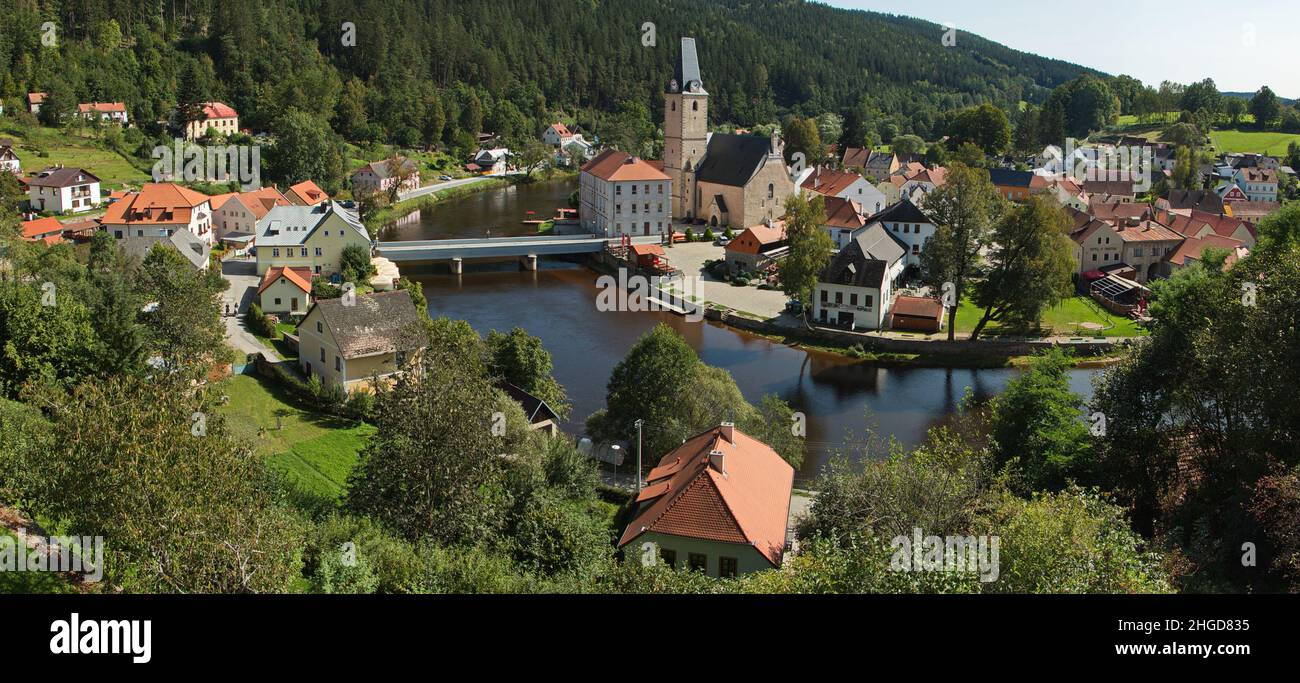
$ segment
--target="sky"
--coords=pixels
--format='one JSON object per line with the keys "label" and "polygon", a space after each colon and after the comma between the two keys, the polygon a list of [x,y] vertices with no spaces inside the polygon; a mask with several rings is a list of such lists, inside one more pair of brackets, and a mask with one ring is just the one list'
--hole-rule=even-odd
{"label": "sky", "polygon": [[910,16],[956,27],[959,46],[961,32],[966,30],[1018,50],[1064,60],[1115,75],[1127,74],[1154,86],[1165,80],[1188,83],[1212,77],[1221,92],[1255,92],[1264,84],[1284,98],[1300,98],[1300,0],[1236,0],[1227,3],[1208,0],[1088,0],[1081,2],[1030,0],[929,0],[925,2],[894,0],[818,0],[832,6]]}

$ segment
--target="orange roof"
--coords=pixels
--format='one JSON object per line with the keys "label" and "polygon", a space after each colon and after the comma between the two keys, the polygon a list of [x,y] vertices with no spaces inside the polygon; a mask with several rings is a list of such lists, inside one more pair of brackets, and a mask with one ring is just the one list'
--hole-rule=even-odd
{"label": "orange roof", "polygon": [[856,229],[866,224],[866,219],[862,214],[862,208],[860,204],[853,200],[836,197],[825,197],[825,212],[827,216],[826,226],[847,229]]}
{"label": "orange roof", "polygon": [[329,198],[329,196],[311,180],[306,180],[297,184],[290,186],[289,191],[299,198],[309,206],[317,204]]}
{"label": "orange roof", "polygon": [[785,239],[785,221],[776,221],[770,226],[761,224],[749,227],[727,245],[726,249],[740,253],[757,254],[767,245],[781,241]]}
{"label": "orange roof", "polygon": [[227,118],[232,118],[238,116],[237,112],[231,107],[221,102],[206,102],[202,104],[204,119]]}
{"label": "orange roof", "polygon": [[231,193],[225,193],[209,197],[210,205],[213,210],[220,209],[230,199],[239,195],[239,193],[229,192]]}
{"label": "orange roof", "polygon": [[656,244],[633,244],[631,247],[631,251],[638,256],[651,255],[664,256],[665,254],[663,248]]}
{"label": "orange roof", "polygon": [[47,97],[47,93],[41,92],[31,92],[33,93],[28,93],[27,98],[30,104],[42,104]]}
{"label": "orange roof", "polygon": [[937,299],[926,297],[917,297],[901,295],[896,298],[891,310],[895,316],[921,317],[935,319],[941,319],[943,314],[943,304]]}
{"label": "orange roof", "polygon": [[1185,265],[1188,260],[1202,260],[1204,249],[1209,248],[1223,249],[1231,252],[1224,264],[1225,269],[1237,261],[1238,249],[1244,247],[1244,243],[1240,240],[1220,236],[1216,234],[1209,234],[1201,238],[1187,237],[1177,249],[1166,257],[1168,261],[1176,265]]}
{"label": "orange roof", "polygon": [[648,163],[627,153],[616,150],[607,150],[588,162],[582,167],[582,171],[603,179],[607,181],[644,181],[653,180],[658,181],[669,180],[668,176]]}
{"label": "orange roof", "polygon": [[130,193],[109,206],[102,221],[106,224],[176,224],[186,225],[190,222],[193,209],[211,200],[208,196],[185,187],[169,183],[147,183],[137,192]]}
{"label": "orange roof", "polygon": [[312,275],[310,269],[305,267],[293,267],[273,266],[266,272],[258,289],[259,295],[270,286],[279,280],[282,276],[303,291],[308,292],[312,291],[311,283]]}
{"label": "orange roof", "polygon": [[51,216],[34,220],[22,222],[22,239],[29,241],[43,240],[48,244],[62,242],[63,224]]}
{"label": "orange roof", "polygon": [[125,107],[124,103],[118,102],[92,102],[90,103],[83,103],[78,105],[79,112],[84,114],[93,111],[104,113],[125,113]]}
{"label": "orange roof", "polygon": [[561,137],[567,137],[572,136],[571,132],[561,121],[556,123],[552,124],[551,128]]}
{"label": "orange roof", "polygon": [[[785,538],[794,471],[775,451],[765,444],[728,425],[721,425],[694,436],[665,456],[650,474],[649,487],[641,492],[639,509],[619,541],[621,547],[647,532],[748,545],[753,547],[774,566],[779,566],[785,547]],[[711,452],[721,453],[721,463],[711,463]]]}
{"label": "orange roof", "polygon": [[855,182],[864,178],[856,173],[818,167],[801,185],[803,189],[811,190],[827,196],[837,196]]}
{"label": "orange roof", "polygon": [[222,208],[230,199],[237,197],[242,205],[251,211],[255,218],[260,220],[273,206],[289,206],[293,204],[287,199],[274,187],[266,187],[253,191],[238,193],[228,193],[214,196],[209,199],[214,210]]}

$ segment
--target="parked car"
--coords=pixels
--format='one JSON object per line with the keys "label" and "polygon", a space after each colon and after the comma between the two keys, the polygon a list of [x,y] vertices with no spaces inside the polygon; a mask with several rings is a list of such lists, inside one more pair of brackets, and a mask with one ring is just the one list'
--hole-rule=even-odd
{"label": "parked car", "polygon": [[786,312],[790,313],[793,315],[800,315],[803,310],[802,302],[796,298],[791,298],[786,305]]}
{"label": "parked car", "polygon": [[440,176],[439,175],[439,180],[445,181],[449,181],[454,179],[450,176],[445,174]]}
{"label": "parked car", "polygon": [[731,240],[726,237],[721,237],[714,242],[718,246],[724,247],[728,245]]}

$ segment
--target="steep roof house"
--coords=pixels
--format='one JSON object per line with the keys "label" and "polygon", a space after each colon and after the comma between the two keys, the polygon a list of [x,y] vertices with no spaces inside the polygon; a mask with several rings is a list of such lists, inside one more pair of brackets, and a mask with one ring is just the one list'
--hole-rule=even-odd
{"label": "steep roof house", "polygon": [[647,486],[638,493],[635,515],[618,541],[619,548],[632,544],[637,558],[656,552],[658,561],[703,572],[714,577],[728,577],[780,567],[783,562],[794,471],[773,449],[727,422],[689,438],[681,445],[663,456],[658,465],[647,474]]}
{"label": "steep roof house", "polygon": [[283,195],[295,205],[310,206],[320,203],[331,198],[311,180],[306,180],[289,187],[287,191]]}
{"label": "steep roof house", "polygon": [[348,245],[360,245],[369,250],[371,243],[369,234],[356,211],[329,200],[312,206],[280,205],[272,207],[258,222],[255,240],[258,273],[263,276],[271,267],[281,266],[306,268],[315,275],[331,276],[339,272],[342,252]]}
{"label": "steep roof house", "polygon": [[101,203],[100,179],[89,171],[80,168],[53,166],[42,170],[26,179],[30,204],[35,211],[58,213],[70,212],[74,213],[92,210]]}
{"label": "steep roof house", "polygon": [[408,357],[423,348],[420,341],[422,324],[408,292],[403,290],[356,295],[351,303],[342,298],[316,300],[299,325],[300,353],[299,362],[305,375],[318,375],[327,386],[341,385],[348,390],[369,385],[374,377],[382,379],[400,372]]}
{"label": "steep roof house", "polygon": [[813,318],[820,323],[853,329],[882,329],[889,310],[894,283],[901,276],[906,264],[907,247],[879,222],[873,222],[853,234],[846,246],[839,251],[820,275],[814,290]]}
{"label": "steep roof house", "polygon": [[186,231],[209,246],[213,245],[211,204],[208,196],[180,185],[169,183],[147,183],[137,192],[131,192],[109,205],[102,220],[103,228],[121,242],[141,241],[152,242],[165,239],[179,231]]}

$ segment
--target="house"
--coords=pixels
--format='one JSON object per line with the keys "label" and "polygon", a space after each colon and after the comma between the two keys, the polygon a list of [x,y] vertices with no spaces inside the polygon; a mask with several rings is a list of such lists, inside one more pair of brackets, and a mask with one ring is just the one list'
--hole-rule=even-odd
{"label": "house", "polygon": [[419,352],[422,326],[418,313],[406,289],[357,295],[350,303],[343,298],[321,299],[314,302],[297,328],[299,336],[299,362],[303,373],[309,377],[314,374],[327,386],[342,386],[346,391],[369,385],[373,379],[390,377],[399,372],[410,356]]}
{"label": "house", "polygon": [[1135,181],[1131,179],[1109,180],[1093,180],[1085,179],[1082,183],[1083,188],[1092,198],[1104,201],[1117,200],[1121,202],[1132,202],[1136,200]]}
{"label": "house", "polygon": [[654,270],[659,269],[666,258],[666,254],[661,246],[657,244],[632,244],[629,248],[631,256],[638,267]]}
{"label": "house", "polygon": [[618,237],[624,235],[663,235],[671,230],[672,181],[661,168],[627,153],[616,150],[607,150],[582,166],[579,182],[580,209],[579,214],[581,225],[589,233],[609,237]]}
{"label": "house", "polygon": [[563,147],[575,137],[574,133],[570,131],[566,125],[561,122],[555,122],[543,132],[542,139],[545,144],[556,147]]}
{"label": "house", "polygon": [[1213,214],[1192,210],[1189,215],[1169,214],[1165,224],[1176,232],[1190,238],[1202,238],[1212,235],[1241,242],[1246,248],[1253,248],[1256,242],[1256,233],[1253,226],[1238,218],[1222,214]]}
{"label": "house", "polygon": [[899,169],[901,162],[896,154],[885,152],[876,152],[866,148],[848,148],[842,158],[842,165],[846,168],[860,168],[862,173],[868,178],[880,181],[894,174]]}
{"label": "house", "polygon": [[1211,233],[1200,237],[1187,237],[1177,249],[1166,256],[1166,277],[1179,269],[1204,260],[1204,250],[1209,249],[1216,249],[1229,252],[1223,266],[1224,271],[1249,253],[1247,246],[1239,240],[1221,236]]}
{"label": "house", "polygon": [[1156,208],[1166,207],[1173,212],[1196,210],[1208,213],[1221,214],[1224,209],[1223,199],[1215,192],[1208,190],[1171,190],[1167,197],[1156,201]]}
{"label": "house", "polygon": [[303,206],[311,206],[331,198],[311,180],[306,180],[289,187],[287,192],[283,195],[293,204]]}
{"label": "house", "polygon": [[927,333],[939,332],[943,327],[946,309],[940,300],[930,297],[900,296],[896,297],[891,307],[890,316],[890,328],[898,330],[920,331]]}
{"label": "house", "polygon": [[37,115],[40,113],[41,107],[48,95],[47,93],[41,92],[33,92],[27,94],[27,100],[30,113]]}
{"label": "house", "polygon": [[1281,205],[1277,202],[1238,201],[1225,207],[1225,214],[1239,219],[1253,226],[1257,225],[1262,219],[1278,210]]}
{"label": "house", "polygon": [[54,218],[50,217],[21,222],[21,239],[32,242],[40,241],[49,246],[64,242],[63,234],[64,230],[64,225]]}
{"label": "house", "polygon": [[354,197],[361,197],[377,193],[388,193],[401,181],[397,188],[398,192],[407,192],[420,188],[420,176],[417,164],[404,156],[395,160],[382,160],[369,163],[354,172],[351,176],[351,184]]}
{"label": "house", "polygon": [[302,315],[311,307],[312,277],[311,271],[305,268],[277,266],[269,268],[263,276],[258,289],[259,305],[264,313],[279,315]]}
{"label": "house", "polygon": [[1216,186],[1215,191],[1222,199],[1225,205],[1234,203],[1251,201],[1243,189],[1237,185],[1235,181],[1226,181]]}
{"label": "house", "polygon": [[1236,169],[1233,180],[1246,196],[1248,201],[1261,202],[1276,202],[1278,198],[1279,176],[1276,168],[1243,167]]}
{"label": "house", "polygon": [[120,102],[92,102],[78,104],[78,115],[87,120],[101,120],[123,125],[128,123],[127,113],[124,103]]}
{"label": "house", "polygon": [[853,232],[865,227],[867,218],[863,215],[863,209],[856,201],[835,197],[827,197],[825,201],[825,208],[826,222],[821,226],[828,232],[837,250],[843,248],[848,242]]}
{"label": "house", "polygon": [[559,428],[560,418],[544,400],[505,380],[501,380],[496,383],[496,387],[504,392],[520,405],[529,423],[529,429],[535,431],[541,431],[550,436],[555,436],[559,434]]}
{"label": "house", "polygon": [[21,175],[21,161],[13,148],[13,140],[6,138],[0,138],[0,171],[8,171],[16,176]]}
{"label": "house", "polygon": [[820,194],[824,196],[852,200],[863,207],[868,214],[878,213],[888,205],[885,195],[860,174],[821,167],[817,167],[801,181],[800,187],[802,191]]}
{"label": "house", "polygon": [[771,267],[788,252],[784,221],[775,221],[749,227],[724,247],[727,271],[732,274],[761,272]]}
{"label": "house", "polygon": [[905,262],[907,266],[919,266],[921,253],[925,246],[925,242],[935,233],[937,226],[934,220],[909,199],[905,199],[872,216],[867,219],[867,228],[874,224],[879,224],[905,245],[907,252]]}
{"label": "house", "polygon": [[291,202],[273,187],[266,187],[255,191],[217,195],[210,198],[216,240],[234,239],[240,242],[248,242],[255,235],[257,223],[273,206],[292,206]]}
{"label": "house", "polygon": [[69,212],[74,213],[92,210],[101,203],[100,179],[85,169],[57,166],[43,169],[26,180],[30,203],[33,210],[39,212],[60,213]]}
{"label": "house", "polygon": [[1049,186],[1048,178],[1029,171],[1021,171],[996,168],[987,170],[992,184],[996,187],[999,194],[1008,200],[1017,202],[1027,200],[1031,194],[1046,192]]}
{"label": "house", "polygon": [[663,172],[671,179],[672,197],[670,214],[676,219],[705,222],[712,226],[746,226],[777,219],[784,213],[784,201],[797,190],[783,156],[783,147],[775,130],[770,137],[708,132],[708,92],[704,89],[694,38],[682,38],[679,58],[675,65],[675,72],[665,91]]}
{"label": "house", "polygon": [[510,152],[508,148],[485,148],[479,150],[465,167],[469,171],[486,175],[494,174],[499,175],[508,172]]}
{"label": "house", "polygon": [[900,188],[900,195],[905,198],[909,198],[915,203],[919,202],[920,198],[932,192],[946,183],[946,169],[942,167],[932,169],[923,169],[911,175],[907,176],[905,181]]}
{"label": "house", "polygon": [[893,287],[905,268],[906,246],[880,223],[876,221],[854,234],[848,244],[838,252],[820,276],[814,290],[813,317],[817,322],[851,329],[882,329],[889,310]]}
{"label": "house", "polygon": [[205,102],[200,105],[198,116],[195,120],[185,122],[182,129],[185,140],[193,141],[205,136],[209,129],[214,129],[219,135],[228,136],[239,132],[238,113],[232,107],[220,102]]}
{"label": "house", "polygon": [[333,200],[328,200],[313,206],[274,206],[258,221],[255,240],[258,274],[264,276],[269,269],[276,266],[305,268],[314,275],[330,276],[339,272],[343,248],[352,245],[360,245],[369,251],[371,244],[370,236],[355,210],[343,207]]}
{"label": "house", "polygon": [[621,549],[632,544],[633,557],[654,557],[672,567],[684,567],[716,577],[730,577],[780,567],[784,556],[794,472],[792,467],[767,445],[726,422],[693,436],[665,455],[647,475],[646,487],[637,494],[634,516],[617,543]]}
{"label": "house", "polygon": [[171,183],[147,183],[137,192],[130,193],[109,205],[101,222],[105,230],[125,246],[135,242],[145,242],[145,251],[151,243],[167,239],[178,232],[187,232],[210,247],[214,243],[210,198],[202,193]]}
{"label": "house", "polygon": [[176,230],[163,237],[155,239],[128,239],[121,243],[124,251],[129,255],[142,260],[147,256],[148,252],[156,246],[167,249],[175,249],[194,270],[206,270],[210,267],[211,244],[205,242],[187,230]]}
{"label": "house", "polygon": [[1135,220],[1112,223],[1094,219],[1070,235],[1075,243],[1074,255],[1079,274],[1087,277],[1090,273],[1096,276],[1101,273],[1121,274],[1121,270],[1132,270],[1131,279],[1141,284],[1164,275],[1164,258],[1178,248],[1185,237],[1154,220]]}

